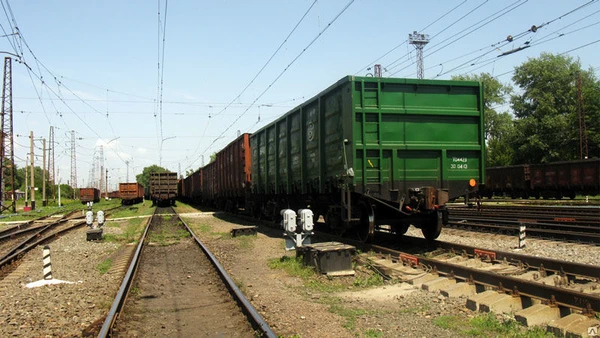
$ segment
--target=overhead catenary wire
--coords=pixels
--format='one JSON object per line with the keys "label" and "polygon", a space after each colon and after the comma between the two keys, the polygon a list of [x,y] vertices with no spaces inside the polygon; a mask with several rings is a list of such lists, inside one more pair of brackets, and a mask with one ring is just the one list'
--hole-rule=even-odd
{"label": "overhead catenary wire", "polygon": [[[503,16],[513,11],[526,3],[528,1],[520,2],[523,0],[519,0],[514,2],[498,11],[497,11],[472,25],[469,26],[457,33],[457,34],[463,34],[455,38],[455,35],[452,36],[429,48],[428,50],[441,44],[447,41],[453,37],[455,39],[440,47],[424,56],[426,58],[444,49],[476,31],[498,19]],[[389,76],[393,76],[399,72],[404,70],[413,64],[414,62],[398,70]]]}
{"label": "overhead catenary wire", "polygon": [[[394,47],[384,54],[363,67],[358,71],[353,75],[355,75],[367,68],[370,67],[378,61],[384,58],[400,47],[408,42],[408,40],[407,39],[402,42]],[[421,32],[425,30],[442,19],[467,2],[467,0],[464,0],[463,2],[457,5],[429,24],[423,28],[422,27],[419,31]]]}
{"label": "overhead catenary wire", "polygon": [[[255,75],[247,85],[243,88],[241,92],[230,101],[225,107],[211,117],[215,117],[223,113],[236,101],[240,98],[266,68],[270,64],[274,57],[278,54],[281,49],[287,42],[312,9],[317,2],[317,0],[315,0],[304,13],[296,24],[280,44],[261,68]],[[210,123],[210,118],[207,122],[202,134],[203,138],[207,130]],[[199,148],[202,143],[198,143],[197,147],[192,154],[195,155]]]}
{"label": "overhead catenary wire", "polygon": [[200,156],[196,157],[187,167],[188,169],[192,167],[195,162],[203,155],[204,155],[209,148],[219,139],[248,112],[252,105],[258,101],[287,71],[319,38],[323,35],[323,33],[329,29],[333,23],[335,23],[340,16],[347,10],[354,1],[355,0],[350,0],[344,7],[308,44],[276,77],[257,97],[230,125],[226,127],[224,131],[214,140],[207,146]]}

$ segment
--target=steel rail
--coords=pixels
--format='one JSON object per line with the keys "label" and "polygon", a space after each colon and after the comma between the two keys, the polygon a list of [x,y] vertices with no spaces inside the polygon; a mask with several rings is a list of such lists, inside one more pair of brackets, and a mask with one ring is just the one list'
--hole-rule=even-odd
{"label": "steel rail", "polygon": [[[211,263],[216,269],[220,277],[232,294],[234,298],[249,319],[253,328],[262,332],[262,336],[272,338],[278,337],[258,312],[246,298],[241,291],[216,258],[204,244],[200,240],[183,219],[176,212],[175,214],[194,239],[196,243],[203,251]],[[139,263],[143,246],[148,232],[149,226],[156,213],[157,207],[147,226],[139,243],[129,268],[101,330],[97,337],[108,337],[112,328],[125,301]]]}
{"label": "steel rail", "polygon": [[[420,264],[431,266],[438,273],[442,275],[467,281],[471,281],[477,284],[493,287],[529,297],[544,300],[549,300],[559,305],[580,310],[589,309],[600,313],[600,295],[587,294],[575,291],[508,276],[459,265],[435,259],[419,256],[415,256]],[[395,250],[371,244],[370,248],[384,254],[394,257],[399,261],[401,261],[400,255],[405,253]]]}
{"label": "steel rail", "polygon": [[[85,221],[78,222],[73,225],[59,231],[58,232],[47,237],[39,237],[44,233],[50,230],[59,224],[71,221],[67,218],[76,212],[74,212],[58,220],[47,225],[36,228],[37,231],[32,235],[14,247],[1,257],[0,258],[0,269],[9,264],[21,254],[26,252],[35,247],[36,245],[44,243],[54,237],[58,235],[71,230],[85,224]],[[114,210],[121,207],[117,207],[106,210],[108,211],[106,212]],[[81,218],[78,217],[74,219]],[[34,240],[40,238],[36,241]]]}
{"label": "steel rail", "polygon": [[213,265],[217,270],[221,278],[225,283],[228,288],[234,295],[234,297],[243,310],[252,320],[252,325],[255,329],[259,329],[263,334],[264,337],[274,338],[278,337],[272,330],[268,324],[244,295],[223,267],[218,260],[196,235],[182,218],[178,214],[176,215],[193,237],[198,246],[202,249]]}
{"label": "steel rail", "polygon": [[[594,265],[571,262],[516,253],[478,248],[471,246],[447,242],[436,240],[433,244],[440,248],[457,252],[465,252],[472,256],[481,256],[482,253],[489,253],[493,254],[492,260],[498,262],[506,261],[510,263],[518,264],[520,263],[526,266],[540,268],[557,273],[569,275],[585,277],[600,280],[600,265]],[[416,237],[410,237],[406,236],[406,241],[416,246],[424,247],[431,244],[424,239]]]}
{"label": "steel rail", "polygon": [[156,214],[156,208],[155,213],[150,217],[143,233],[140,239],[128,269],[124,277],[110,310],[98,335],[98,337],[108,337],[121,310],[129,293],[129,290],[134,279],[140,261],[142,249],[146,240],[149,229],[149,226],[152,222],[152,220]]}
{"label": "steel rail", "polygon": [[[9,264],[13,261],[18,258],[18,256],[30,250],[40,244],[42,244],[57,236],[58,235],[71,230],[80,226],[85,225],[85,221],[80,221],[47,237],[42,237],[35,241],[31,242],[32,239],[36,238],[44,232],[48,231],[54,225],[49,225],[21,243],[10,251],[5,256],[1,258],[0,263],[0,269]],[[66,222],[69,220],[65,220],[62,222]]]}

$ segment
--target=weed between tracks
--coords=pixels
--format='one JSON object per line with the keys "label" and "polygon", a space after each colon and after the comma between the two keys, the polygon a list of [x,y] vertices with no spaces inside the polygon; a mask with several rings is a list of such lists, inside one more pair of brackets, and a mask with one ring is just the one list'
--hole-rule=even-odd
{"label": "weed between tracks", "polygon": [[113,262],[111,258],[107,259],[97,265],[97,268],[100,273],[100,274],[104,274],[109,271],[109,270],[112,266],[112,264]]}
{"label": "weed between tracks", "polygon": [[546,332],[543,328],[537,327],[528,329],[519,325],[516,321],[511,319],[499,321],[493,313],[478,315],[470,319],[457,316],[441,316],[433,320],[434,324],[442,328],[448,329],[463,335],[483,337],[497,336],[526,338],[547,337],[553,337],[553,335]]}

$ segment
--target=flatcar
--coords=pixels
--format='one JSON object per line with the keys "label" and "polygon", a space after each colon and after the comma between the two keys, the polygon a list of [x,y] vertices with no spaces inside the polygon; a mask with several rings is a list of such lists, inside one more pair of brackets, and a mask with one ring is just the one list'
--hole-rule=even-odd
{"label": "flatcar", "polygon": [[99,189],[95,188],[80,188],[79,191],[80,201],[84,204],[91,202],[98,203],[100,200],[100,193]]}
{"label": "flatcar", "polygon": [[178,181],[176,172],[161,172],[159,173],[151,173],[149,183],[149,195],[154,205],[174,205],[178,190]]}
{"label": "flatcar", "polygon": [[[421,229],[425,238],[436,239],[448,218],[445,202],[462,195],[477,193],[480,183],[484,182],[483,100],[481,83],[475,82],[361,77],[347,76],[322,92],[251,135],[245,134],[229,144],[225,150],[217,153],[216,160],[200,169],[202,201],[222,208],[243,209],[254,216],[277,220],[281,209],[312,208],[316,219],[323,215],[328,227],[338,233],[355,234],[364,241],[370,240],[376,230],[387,230],[402,236],[411,224]],[[181,188],[189,196],[194,192]]]}
{"label": "flatcar", "polygon": [[566,161],[539,164],[528,164],[503,167],[491,167],[486,169],[486,185],[481,194],[490,198],[494,195],[499,196],[509,196],[513,198],[526,198],[533,197],[554,198],[559,199],[566,197],[574,199],[577,194],[594,196],[600,194],[600,159],[594,159]]}
{"label": "flatcar", "polygon": [[120,195],[122,205],[130,205],[142,202],[144,198],[144,186],[139,183],[136,182],[132,183],[119,183],[119,197]]}

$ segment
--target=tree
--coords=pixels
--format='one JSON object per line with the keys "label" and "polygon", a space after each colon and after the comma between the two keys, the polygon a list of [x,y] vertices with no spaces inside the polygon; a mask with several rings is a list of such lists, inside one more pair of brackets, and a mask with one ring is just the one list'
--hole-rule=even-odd
{"label": "tree", "polygon": [[509,112],[498,113],[495,108],[502,105],[507,102],[507,96],[512,92],[512,87],[501,83],[489,73],[482,73],[477,75],[460,75],[451,77],[454,80],[464,80],[481,82],[483,85],[484,123],[484,134],[486,145],[486,166],[505,166],[511,163],[513,153],[510,146],[510,140],[513,136],[514,131],[512,117]]}
{"label": "tree", "polygon": [[146,167],[144,168],[141,174],[136,175],[136,181],[144,186],[149,186],[150,176],[151,173],[156,173],[167,172],[168,170],[159,166],[155,165],[150,165],[152,166]]}
{"label": "tree", "polygon": [[583,106],[586,113],[587,136],[591,146],[592,151],[598,151],[598,137],[600,125],[598,117],[598,109],[600,105],[600,98],[598,92],[598,81],[592,71],[583,71],[579,62],[567,56],[542,53],[539,58],[529,60],[516,68],[513,80],[521,89],[520,93],[512,96],[511,101],[515,116],[516,133],[513,142],[513,146],[515,153],[514,164],[529,163],[543,163],[555,161],[579,159],[579,116],[577,107],[578,101],[578,89],[577,82],[580,77],[583,96]]}

